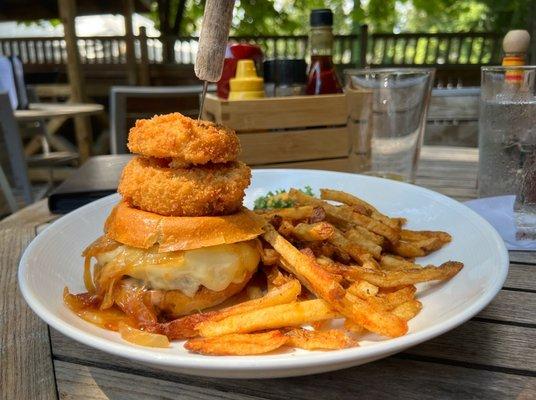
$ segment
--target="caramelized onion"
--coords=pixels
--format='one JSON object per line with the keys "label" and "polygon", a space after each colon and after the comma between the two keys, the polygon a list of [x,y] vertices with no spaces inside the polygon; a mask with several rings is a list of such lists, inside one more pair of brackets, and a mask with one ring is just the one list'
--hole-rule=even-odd
{"label": "caramelized onion", "polygon": [[153,325],[157,323],[157,318],[153,308],[149,301],[146,302],[144,296],[146,289],[142,286],[134,285],[130,280],[123,280],[115,287],[113,297],[116,304],[128,315],[136,319],[140,326]]}
{"label": "caramelized onion", "polygon": [[84,262],[84,271],[83,278],[86,289],[91,293],[95,293],[96,289],[92,278],[91,269],[91,257],[87,256],[86,255]]}
{"label": "caramelized onion", "polygon": [[119,309],[114,307],[104,310],[99,309],[100,298],[89,293],[85,293],[74,295],[69,293],[68,289],[65,287],[63,297],[66,305],[81,318],[89,322],[105,329],[117,331],[119,328],[119,322],[134,327],[138,327],[136,320],[126,314]]}
{"label": "caramelized onion", "polygon": [[103,235],[90,244],[87,248],[83,251],[82,256],[87,257],[93,257],[98,254],[114,250],[121,245],[120,243],[107,237]]}
{"label": "caramelized onion", "polygon": [[125,323],[119,322],[119,331],[123,339],[129,342],[143,346],[154,347],[163,347],[161,348],[169,347],[170,345],[169,339],[164,335],[153,333],[143,331],[132,327]]}

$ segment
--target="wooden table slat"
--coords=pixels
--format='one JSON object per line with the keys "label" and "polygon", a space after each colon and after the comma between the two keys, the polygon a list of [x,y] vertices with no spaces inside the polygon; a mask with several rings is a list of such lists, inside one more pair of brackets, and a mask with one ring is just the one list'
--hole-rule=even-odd
{"label": "wooden table slat", "polygon": [[499,321],[523,324],[531,324],[536,327],[536,292],[501,290],[494,299],[482,312],[478,314],[478,317]]}
{"label": "wooden table slat", "polygon": [[513,251],[509,252],[509,257],[511,262],[517,263],[536,264],[536,256],[536,251]]}
{"label": "wooden table slat", "polygon": [[167,399],[171,400],[180,399],[213,399],[244,400],[259,399],[262,397],[244,395],[234,392],[230,393],[221,391],[205,386],[195,386],[142,376],[134,377],[130,374],[76,364],[59,361],[55,361],[55,365],[59,394],[61,399],[115,399],[144,400],[150,398]]}
{"label": "wooden table slat", "polygon": [[408,354],[460,362],[485,366],[515,370],[517,372],[525,371],[530,374],[536,375],[536,329],[506,324],[483,322],[471,320],[451,331],[434,339],[407,350]]}
{"label": "wooden table slat", "polygon": [[0,229],[0,337],[0,393],[3,399],[52,399],[57,397],[49,338],[48,327],[27,305],[21,295],[17,282],[17,267],[21,254],[35,234],[33,227],[27,225],[21,228]]}
{"label": "wooden table slat", "polygon": [[[536,291],[536,280],[535,276],[536,272],[536,265],[521,264],[511,263],[509,269],[509,273],[505,282],[504,287],[509,288],[524,290],[529,290]],[[509,252],[510,258],[511,260],[513,254],[518,252]],[[532,252],[534,258],[536,256],[536,252]]]}
{"label": "wooden table slat", "polygon": [[123,372],[55,360],[59,390],[61,398],[110,399],[120,398],[141,399],[149,397],[163,399],[260,399],[289,400],[334,399],[398,399],[402,397],[410,399],[465,398],[480,398],[489,400],[509,398],[530,399],[536,397],[536,377],[517,376],[495,371],[481,370],[396,358],[395,357],[349,369],[324,374],[286,379],[254,380],[234,380],[194,377],[146,368],[138,364],[133,365],[136,369],[121,368]]}

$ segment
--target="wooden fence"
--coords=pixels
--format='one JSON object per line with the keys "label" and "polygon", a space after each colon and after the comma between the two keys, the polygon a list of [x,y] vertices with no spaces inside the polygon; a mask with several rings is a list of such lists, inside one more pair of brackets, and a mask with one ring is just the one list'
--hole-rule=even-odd
{"label": "wooden fence", "polygon": [[[501,35],[489,32],[433,33],[376,33],[368,34],[365,25],[360,34],[344,35],[334,35],[334,60],[336,64],[347,65],[359,65],[363,63],[373,66],[414,65],[425,65],[430,66],[448,64],[489,64],[499,62]],[[0,38],[0,53],[4,55],[18,55],[25,64],[57,65],[66,63],[65,41],[62,37],[29,37],[25,38]],[[193,64],[197,51],[198,37],[149,37],[139,34],[135,39],[136,59],[142,60],[142,49],[146,49],[148,63],[166,63]],[[79,37],[78,44],[82,63],[93,64],[126,64],[126,42],[124,36]],[[308,50],[308,37],[304,35],[284,36],[251,36],[231,37],[230,41],[256,43],[262,48],[267,58],[306,58]],[[172,59],[166,59],[164,50],[166,46],[172,46]]]}
{"label": "wooden fence", "polygon": [[[341,67],[369,66],[373,67],[416,66],[435,67],[438,71],[439,82],[443,79],[459,84],[464,76],[469,70],[471,83],[479,78],[479,66],[500,63],[501,55],[501,35],[489,32],[431,33],[369,33],[365,24],[358,34],[344,35],[334,35],[334,62]],[[135,62],[147,68],[139,68],[148,75],[150,66],[165,65],[169,66],[176,65],[191,66],[195,60],[198,44],[198,37],[147,37],[142,30],[140,35],[134,37]],[[66,63],[66,52],[64,39],[60,37],[29,37],[27,38],[0,38],[0,55],[18,55],[30,72],[60,71]],[[120,69],[127,64],[126,49],[126,38],[122,36],[78,37],[78,46],[82,65],[108,66]],[[285,36],[251,36],[231,37],[230,41],[256,43],[261,47],[266,58],[307,58],[308,48],[308,37],[303,35]]]}

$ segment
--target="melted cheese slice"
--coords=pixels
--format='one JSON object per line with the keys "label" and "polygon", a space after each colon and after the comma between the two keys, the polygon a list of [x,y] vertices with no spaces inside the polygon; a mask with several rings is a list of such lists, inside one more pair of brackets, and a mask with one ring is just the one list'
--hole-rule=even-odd
{"label": "melted cheese slice", "polygon": [[207,247],[192,250],[160,253],[139,249],[123,245],[111,251],[96,256],[98,264],[102,266],[112,261],[118,263],[124,267],[124,274],[143,281],[149,289],[166,290],[179,290],[189,297],[193,297],[199,288],[203,286],[214,291],[221,291],[231,284],[241,282],[247,274],[254,272],[260,260],[260,256],[254,241],[248,241]]}

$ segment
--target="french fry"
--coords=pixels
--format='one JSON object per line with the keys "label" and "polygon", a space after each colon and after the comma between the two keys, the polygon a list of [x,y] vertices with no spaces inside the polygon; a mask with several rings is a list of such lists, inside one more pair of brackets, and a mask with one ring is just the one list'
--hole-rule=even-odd
{"label": "french fry", "polygon": [[268,291],[270,291],[287,283],[294,279],[289,276],[283,274],[277,265],[273,265],[267,266],[266,265],[263,267],[263,271],[266,275]]}
{"label": "french fry", "polygon": [[367,331],[362,325],[358,324],[355,323],[348,319],[345,319],[344,324],[344,329],[356,335],[361,335],[367,332]]}
{"label": "french fry", "polygon": [[401,240],[410,241],[419,241],[435,237],[442,241],[444,243],[449,243],[452,239],[451,235],[445,232],[439,231],[415,231],[403,229],[401,232]]}
{"label": "french fry", "polygon": [[391,245],[391,249],[394,253],[403,257],[413,258],[425,256],[426,252],[422,249],[412,242],[399,241],[396,245]]}
{"label": "french fry", "polygon": [[387,293],[381,293],[373,298],[369,298],[368,300],[370,303],[387,311],[391,311],[395,308],[404,303],[408,301],[414,300],[414,297],[416,290],[415,286],[409,285],[400,289]]}
{"label": "french fry", "polygon": [[417,300],[413,299],[403,303],[399,305],[391,311],[396,315],[403,320],[407,321],[413,318],[421,311],[422,307],[422,303]]}
{"label": "french fry", "polygon": [[370,297],[376,296],[379,290],[378,287],[368,282],[363,280],[359,280],[351,284],[347,289],[347,291],[363,299],[366,299]]}
{"label": "french fry", "polygon": [[211,337],[224,335],[234,333],[246,333],[269,329],[272,329],[303,325],[312,322],[339,317],[339,313],[335,311],[323,299],[314,299],[305,301],[282,304],[233,315],[218,321],[205,321],[198,324],[196,328],[202,337]]}
{"label": "french fry", "polygon": [[277,229],[280,234],[286,237],[287,237],[291,236],[294,228],[292,224],[288,221],[283,220],[278,229]]}
{"label": "french fry", "polygon": [[356,231],[365,238],[378,245],[383,247],[385,243],[385,238],[382,236],[374,233],[361,226],[354,226],[350,229]]}
{"label": "french fry", "polygon": [[377,220],[394,229],[399,229],[400,227],[399,222],[390,218],[378,211],[375,207],[363,200],[351,194],[342,191],[327,189],[320,189],[321,199],[326,200],[330,200],[342,203],[356,208],[366,211],[361,213],[372,218]]}
{"label": "french fry", "polygon": [[318,206],[323,208],[326,212],[326,214],[338,220],[342,220],[344,222],[349,222],[355,225],[364,227],[373,232],[387,238],[391,243],[396,244],[400,238],[399,229],[396,230],[382,223],[367,216],[356,213],[348,206],[343,206],[337,207],[324,201],[305,194],[295,189],[290,189],[288,197],[300,204]]}
{"label": "french fry", "polygon": [[318,222],[313,224],[299,223],[294,227],[292,232],[294,236],[303,241],[322,241],[327,240],[333,235],[335,228],[330,224],[326,222]]}
{"label": "french fry", "polygon": [[349,240],[338,230],[334,229],[333,233],[327,240],[335,246],[341,250],[349,254],[353,259],[357,261],[363,266],[370,258],[365,255],[369,254],[365,249],[356,243]]}
{"label": "french fry", "polygon": [[279,254],[273,249],[268,248],[264,248],[260,251],[262,263],[265,265],[276,265],[279,259]]}
{"label": "french fry", "polygon": [[301,291],[301,286],[297,279],[293,279],[288,282],[271,290],[263,297],[236,304],[230,307],[219,310],[189,315],[169,322],[149,325],[145,328],[149,331],[166,335],[170,339],[187,339],[199,335],[196,326],[202,322],[209,321],[218,321],[238,314],[245,313],[281,304],[289,303],[296,300]]}
{"label": "french fry", "polygon": [[264,211],[255,211],[264,217],[268,219],[276,215],[281,217],[286,220],[304,220],[312,217],[314,212],[314,206],[301,206],[297,207],[292,207],[272,210]]}
{"label": "french fry", "polygon": [[354,280],[363,279],[381,288],[389,288],[416,284],[417,283],[438,280],[445,280],[449,279],[458,273],[463,268],[463,264],[459,262],[450,261],[442,264],[438,267],[434,266],[427,266],[422,268],[387,271],[381,271],[355,266],[341,269],[340,273]]}
{"label": "french fry", "polygon": [[404,226],[407,222],[407,219],[402,217],[391,217],[391,219],[397,222],[399,227],[400,227]]}
{"label": "french fry", "polygon": [[288,263],[282,264],[285,269],[288,265],[293,268],[289,272],[293,273],[304,285],[309,286],[317,296],[326,300],[341,300],[344,296],[344,289],[334,280],[332,276],[316,263],[315,259],[304,254],[297,249],[283,237],[268,225],[265,230],[263,237],[274,249],[280,253],[282,258]]}
{"label": "french fry", "polygon": [[371,254],[377,259],[380,259],[382,250],[382,247],[366,237],[357,230],[351,229],[344,233],[344,236],[352,243],[356,244]]}
{"label": "french fry", "polygon": [[430,254],[430,253],[439,249],[446,243],[437,237],[431,237],[426,239],[425,239],[412,243],[421,249],[426,253],[424,254]]}
{"label": "french fry", "polygon": [[347,292],[344,301],[345,306],[352,309],[352,322],[359,324],[368,330],[388,337],[396,337],[404,335],[408,329],[406,321],[399,318],[395,315],[383,310],[376,306],[372,305],[367,301]]}
{"label": "french fry", "polygon": [[210,338],[197,338],[188,340],[184,345],[185,348],[193,352],[208,355],[251,355],[268,353],[281,347],[288,342],[288,337],[278,330],[273,330],[268,332],[252,334],[231,334],[223,336]]}
{"label": "french fry", "polygon": [[327,328],[330,324],[330,320],[324,320],[320,321],[317,321],[310,323],[314,330],[326,330]]}
{"label": "french fry", "polygon": [[308,219],[308,223],[315,223],[323,221],[326,219],[326,214],[323,208],[321,207],[315,206],[311,215]]}
{"label": "french fry", "polygon": [[273,229],[267,226],[263,238],[275,248],[291,267],[291,271],[319,298],[323,299],[336,311],[355,322],[361,324],[371,331],[387,336],[394,337],[403,335],[407,330],[407,324],[399,318],[374,308],[364,301],[347,293],[337,281],[317,263],[313,255],[300,252]]}
{"label": "french fry", "polygon": [[240,303],[214,312],[207,320],[217,321],[233,315],[260,309],[280,304],[289,303],[295,301],[301,291],[301,285],[297,279],[292,279],[286,283],[267,292],[266,295],[260,298]]}
{"label": "french fry", "polygon": [[386,254],[381,257],[380,264],[381,268],[385,270],[402,270],[409,269],[422,268],[422,266],[409,261],[401,257],[388,254]]}
{"label": "french fry", "polygon": [[357,341],[353,339],[345,332],[341,330],[334,329],[322,331],[314,331],[301,328],[291,330],[285,334],[288,338],[287,345],[298,348],[309,350],[334,350],[357,346]]}
{"label": "french fry", "polygon": [[182,340],[195,337],[199,335],[195,328],[197,324],[208,319],[208,318],[216,312],[207,312],[203,313],[193,314],[167,322],[144,326],[146,331],[165,335],[170,340]]}
{"label": "french fry", "polygon": [[393,310],[396,307],[403,303],[414,299],[414,297],[416,290],[415,286],[407,286],[390,293],[377,295],[371,295],[367,288],[366,284],[371,285],[376,291],[378,294],[378,287],[371,284],[365,281],[360,281],[353,284],[348,288],[348,292],[366,301],[377,308],[387,311]]}
{"label": "french fry", "polygon": [[353,212],[351,222],[359,226],[365,227],[367,229],[375,233],[385,237],[390,243],[394,244],[398,243],[400,234],[399,233],[399,229],[393,228],[385,224],[380,221],[372,219],[369,217],[355,213]]}

